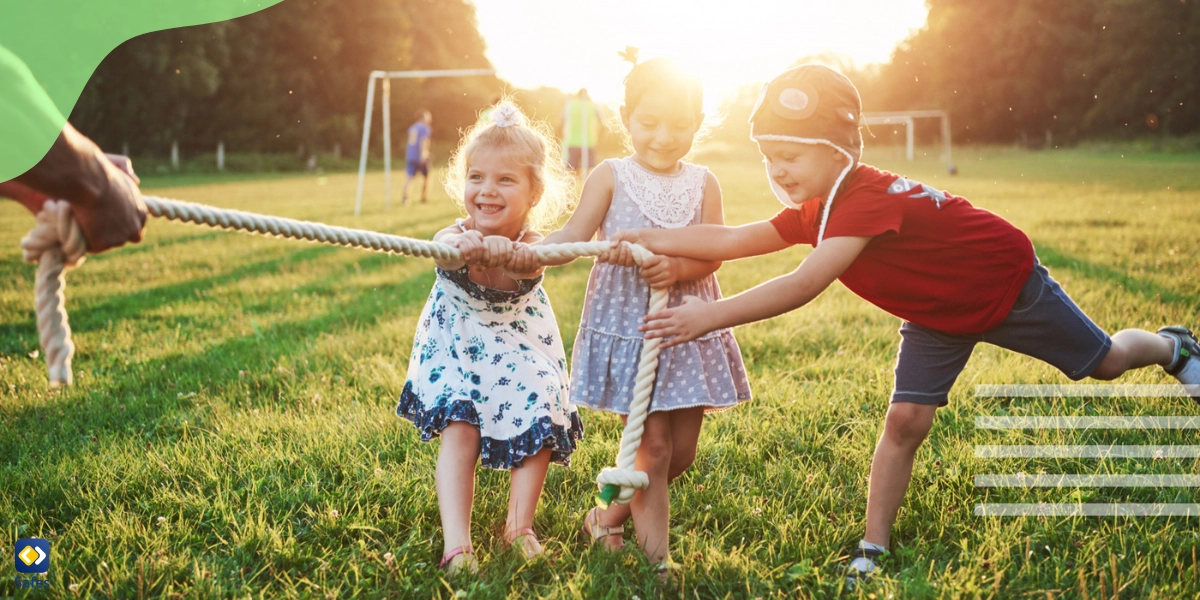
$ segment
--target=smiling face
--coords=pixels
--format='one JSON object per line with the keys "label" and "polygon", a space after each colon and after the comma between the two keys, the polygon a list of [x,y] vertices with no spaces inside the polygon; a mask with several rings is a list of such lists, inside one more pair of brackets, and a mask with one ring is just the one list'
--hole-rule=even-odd
{"label": "smiling face", "polygon": [[759,140],[758,145],[767,166],[768,177],[782,189],[793,203],[799,204],[816,197],[827,199],[834,184],[848,162],[847,157],[832,147],[821,144],[810,144],[795,142]]}
{"label": "smiling face", "polygon": [[624,105],[621,109],[622,121],[630,136],[635,158],[639,163],[651,170],[666,173],[673,173],[677,168],[678,163],[690,150],[696,134],[703,119],[703,113],[689,114],[680,108],[680,101],[671,95],[659,92],[651,92],[644,95],[631,112]]}
{"label": "smiling face", "polygon": [[529,211],[538,201],[540,192],[532,178],[531,168],[510,158],[502,148],[484,146],[474,151],[470,157],[465,181],[464,205],[475,229],[486,235],[499,235],[515,238],[525,225]]}

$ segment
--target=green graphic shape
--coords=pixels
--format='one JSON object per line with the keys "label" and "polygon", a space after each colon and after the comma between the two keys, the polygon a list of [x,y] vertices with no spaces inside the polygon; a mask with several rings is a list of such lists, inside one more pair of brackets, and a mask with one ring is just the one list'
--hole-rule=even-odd
{"label": "green graphic shape", "polygon": [[0,0],[0,182],[11,179],[28,170],[44,156],[62,128],[88,80],[105,57],[120,44],[136,36],[159,30],[203,24],[233,19],[268,8],[282,0]]}

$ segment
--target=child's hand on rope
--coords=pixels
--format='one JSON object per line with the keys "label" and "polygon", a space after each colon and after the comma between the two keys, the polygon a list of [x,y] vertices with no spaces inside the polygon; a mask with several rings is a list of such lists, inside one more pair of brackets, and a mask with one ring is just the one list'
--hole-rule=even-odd
{"label": "child's hand on rope", "polygon": [[459,250],[462,255],[463,262],[469,264],[477,264],[483,257],[486,251],[484,244],[484,236],[476,230],[468,230],[446,241]]}
{"label": "child's hand on rope", "polygon": [[641,276],[651,288],[665,288],[673,285],[679,280],[679,260],[673,257],[655,255],[643,260],[641,267]]}
{"label": "child's hand on rope", "polygon": [[514,244],[512,240],[504,236],[487,236],[483,238],[484,254],[479,260],[478,265],[490,268],[495,267],[500,267],[508,263],[513,253],[513,248]]}
{"label": "child's hand on rope", "polygon": [[512,242],[513,248],[512,254],[509,260],[504,266],[504,270],[510,275],[518,279],[529,278],[537,275],[541,267],[540,261],[536,252],[532,247],[525,243],[521,242]]}
{"label": "child's hand on rope", "polygon": [[658,338],[666,338],[661,347],[665,348],[691,341],[715,329],[710,311],[713,305],[696,296],[685,296],[680,305],[647,315],[639,329],[647,339]]}
{"label": "child's hand on rope", "polygon": [[596,256],[596,262],[608,263],[626,267],[636,266],[633,255],[632,249],[628,243],[613,241],[610,250],[601,253]]}
{"label": "child's hand on rope", "polygon": [[637,244],[652,252],[656,251],[651,247],[652,243],[653,229],[630,229],[618,231],[609,238],[614,243],[626,242],[630,244]]}

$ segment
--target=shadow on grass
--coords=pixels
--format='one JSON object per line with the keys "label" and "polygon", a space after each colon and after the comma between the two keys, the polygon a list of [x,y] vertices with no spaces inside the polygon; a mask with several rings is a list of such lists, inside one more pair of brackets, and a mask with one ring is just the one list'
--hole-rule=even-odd
{"label": "shadow on grass", "polygon": [[[225,390],[243,382],[258,398],[281,399],[292,386],[283,376],[258,377],[247,383],[242,381],[238,371],[266,374],[281,355],[297,360],[313,357],[312,344],[318,337],[361,328],[373,329],[383,320],[422,305],[427,293],[431,274],[424,271],[392,286],[361,285],[352,291],[355,300],[306,320],[283,322],[252,335],[228,338],[193,356],[167,356],[147,361],[134,367],[98,366],[93,372],[117,372],[115,384],[107,387],[90,389],[85,384],[61,394],[48,396],[47,402],[15,410],[0,429],[0,456],[5,457],[3,472],[19,466],[22,472],[36,471],[41,463],[61,461],[79,453],[93,454],[102,451],[95,445],[101,437],[145,439],[148,443],[174,440],[181,428],[173,413],[196,409],[191,399],[180,397],[183,392],[203,387],[215,396],[223,396]],[[26,498],[35,505],[52,506],[57,501],[49,498]],[[287,378],[299,378],[300,372]]]}
{"label": "shadow on grass", "polygon": [[1052,269],[1057,268],[1069,269],[1084,277],[1118,285],[1121,289],[1146,299],[1193,309],[1200,309],[1200,299],[1187,296],[1147,281],[1139,280],[1109,266],[1100,264],[1066,254],[1049,245],[1035,242],[1035,250],[1039,260],[1045,266]]}

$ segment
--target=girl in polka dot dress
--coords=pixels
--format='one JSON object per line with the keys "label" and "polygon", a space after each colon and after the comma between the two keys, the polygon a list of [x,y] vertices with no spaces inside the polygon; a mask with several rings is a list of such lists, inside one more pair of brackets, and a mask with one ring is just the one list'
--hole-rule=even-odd
{"label": "girl in polka dot dress", "polygon": [[480,459],[485,468],[511,470],[511,485],[504,539],[529,558],[543,552],[531,524],[550,462],[566,466],[584,427],[569,400],[566,360],[555,317],[541,284],[542,270],[530,245],[543,237],[530,227],[553,222],[565,209],[571,182],[559,160],[554,139],[526,120],[512,104],[502,103],[490,112],[491,121],[476,124],[452,159],[447,178],[447,190],[463,204],[468,217],[440,231],[433,239],[459,248],[463,260],[437,261],[437,278],[418,322],[405,385],[395,412],[418,427],[423,442],[441,436],[435,481],[444,534],[443,567],[452,572],[478,570],[469,536],[476,464]]}
{"label": "girl in polka dot dress", "polygon": [[[649,227],[676,228],[702,223],[723,224],[721,193],[716,178],[706,168],[680,161],[688,154],[703,118],[700,82],[662,58],[636,65],[628,76],[621,116],[635,153],[623,159],[603,161],[587,178],[578,207],[564,228],[546,237],[545,244],[606,239],[620,230]],[[655,563],[667,565],[669,508],[667,483],[693,464],[704,413],[723,411],[752,397],[737,342],[729,329],[662,351],[654,391],[635,467],[649,475],[649,488],[638,492],[629,506],[614,504],[605,510],[595,509],[587,514],[583,532],[612,549],[622,546],[623,523],[632,515],[640,548]],[[591,271],[579,331],[573,348],[571,398],[574,405],[628,415],[644,336],[637,330],[647,312],[650,286],[670,288],[669,306],[677,306],[684,296],[697,296],[711,302],[722,297],[715,275],[719,262],[654,256],[637,269],[625,248],[600,258]]]}

